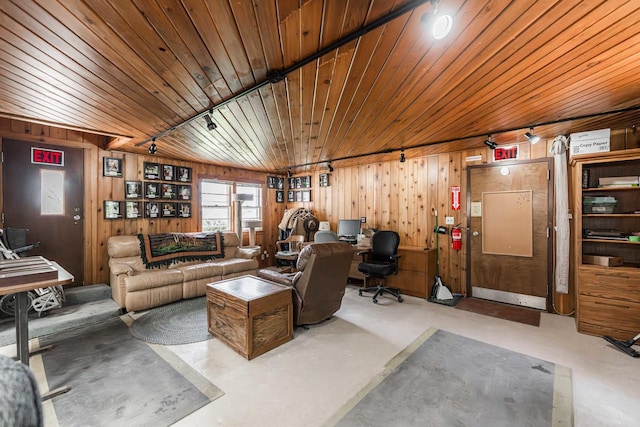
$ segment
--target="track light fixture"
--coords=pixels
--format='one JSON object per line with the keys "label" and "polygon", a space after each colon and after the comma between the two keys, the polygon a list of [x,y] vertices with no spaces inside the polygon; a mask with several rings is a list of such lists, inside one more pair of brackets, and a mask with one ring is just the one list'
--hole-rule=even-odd
{"label": "track light fixture", "polygon": [[333,172],[334,170],[333,166],[332,165],[330,161],[328,164],[328,166],[329,172]]}
{"label": "track light fixture", "polygon": [[148,150],[149,154],[154,155],[157,153],[157,146],[155,142],[155,138],[153,138],[152,143],[149,148]]}
{"label": "track light fixture", "polygon": [[527,132],[525,133],[525,137],[528,139],[531,144],[535,144],[539,142],[540,140],[540,136],[538,135],[533,134],[533,127],[531,127],[529,132]]}
{"label": "track light fixture", "polygon": [[291,178],[292,176],[292,174],[291,169],[288,169],[287,172],[287,178]]}
{"label": "track light fixture", "polygon": [[492,141],[491,136],[492,135],[488,135],[488,139],[484,141],[484,144],[488,146],[490,149],[495,150],[497,147],[498,146],[496,142]]}
{"label": "track light fixture", "polygon": [[436,40],[444,39],[452,29],[453,20],[451,16],[447,14],[442,14],[438,15],[440,0],[430,0],[433,8],[433,14],[427,13],[422,16],[421,21],[425,24],[432,23],[431,27],[432,35]]}
{"label": "track light fixture", "polygon": [[212,120],[210,114],[212,114],[212,110],[209,110],[209,114],[205,114],[204,117],[207,124],[207,126],[208,130],[212,131],[216,129],[217,127],[217,126]]}
{"label": "track light fixture", "polygon": [[400,162],[403,163],[407,160],[406,159],[404,152],[404,148],[403,150],[402,148],[400,158]]}

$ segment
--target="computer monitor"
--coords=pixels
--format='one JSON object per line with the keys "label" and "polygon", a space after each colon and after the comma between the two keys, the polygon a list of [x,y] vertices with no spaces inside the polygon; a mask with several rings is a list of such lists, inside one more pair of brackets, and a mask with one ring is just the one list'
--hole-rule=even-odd
{"label": "computer monitor", "polygon": [[357,241],[357,236],[360,232],[360,219],[340,219],[338,225],[338,229],[337,233],[340,239],[348,241],[353,242]]}

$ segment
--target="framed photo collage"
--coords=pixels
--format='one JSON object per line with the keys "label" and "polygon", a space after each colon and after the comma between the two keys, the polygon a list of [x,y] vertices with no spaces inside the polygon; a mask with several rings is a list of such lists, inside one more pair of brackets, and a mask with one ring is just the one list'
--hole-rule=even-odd
{"label": "framed photo collage", "polygon": [[[109,200],[104,201],[104,219],[177,218],[191,218],[192,201],[192,168],[158,163],[144,162],[143,181],[133,180],[124,180],[124,187],[125,201]],[[109,164],[105,161],[104,165]]]}
{"label": "framed photo collage", "polygon": [[[303,176],[299,177],[287,178],[286,202],[307,202],[311,201],[311,176]],[[269,176],[267,178],[267,187],[271,189],[276,189],[276,203],[285,203],[285,177]]]}

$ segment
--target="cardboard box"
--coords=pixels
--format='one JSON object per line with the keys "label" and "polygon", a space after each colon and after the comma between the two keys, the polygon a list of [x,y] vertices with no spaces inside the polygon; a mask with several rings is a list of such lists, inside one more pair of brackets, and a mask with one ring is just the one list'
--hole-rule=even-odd
{"label": "cardboard box", "polygon": [[586,264],[598,265],[608,267],[623,266],[623,257],[606,256],[588,255],[583,255],[583,263]]}

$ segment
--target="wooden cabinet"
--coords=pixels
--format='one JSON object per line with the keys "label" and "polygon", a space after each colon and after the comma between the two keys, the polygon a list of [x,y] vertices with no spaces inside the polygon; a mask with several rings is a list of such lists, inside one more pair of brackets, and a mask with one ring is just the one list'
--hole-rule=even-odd
{"label": "wooden cabinet", "polygon": [[[607,335],[626,340],[640,332],[640,242],[631,241],[624,237],[640,230],[640,186],[600,186],[600,178],[640,176],[640,150],[635,149],[581,157],[572,159],[573,204],[574,220],[574,253],[576,284],[576,318],[578,331],[600,336]],[[588,264],[586,255],[601,257],[614,257],[623,264],[613,267]],[[593,200],[606,200],[594,209]]]}
{"label": "wooden cabinet", "polygon": [[[386,281],[387,285],[399,288],[403,294],[424,298],[429,296],[435,279],[436,259],[435,249],[431,249],[422,247],[404,246],[400,246],[397,251],[400,256],[398,263],[398,274],[389,276]],[[349,277],[362,280],[365,277],[357,270],[357,266],[362,260],[361,256],[354,256]]]}

